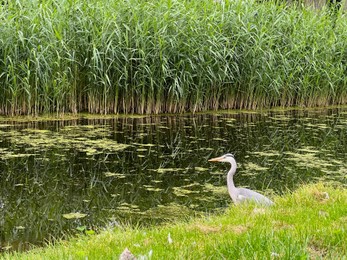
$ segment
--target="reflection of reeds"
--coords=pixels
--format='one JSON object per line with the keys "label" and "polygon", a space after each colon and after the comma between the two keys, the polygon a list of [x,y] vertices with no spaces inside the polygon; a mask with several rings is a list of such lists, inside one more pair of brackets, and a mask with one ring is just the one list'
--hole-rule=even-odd
{"label": "reflection of reeds", "polygon": [[[254,113],[199,114],[194,116],[121,117],[116,119],[105,116],[100,119],[87,118],[82,126],[80,120],[51,121],[47,122],[17,121],[0,124],[0,178],[4,180],[0,184],[0,190],[7,191],[0,195],[0,203],[4,204],[2,216],[11,216],[12,221],[7,221],[2,229],[8,234],[7,241],[17,249],[12,240],[17,234],[12,232],[14,227],[25,227],[19,240],[37,243],[49,236],[62,237],[62,232],[72,231],[81,226],[102,226],[111,217],[122,223],[138,225],[153,225],[164,221],[212,210],[226,206],[230,201],[226,186],[226,174],[228,167],[213,166],[206,159],[229,151],[234,152],[239,164],[239,170],[235,177],[235,184],[264,192],[279,194],[316,179],[346,183],[346,155],[347,138],[345,134],[346,112],[342,110],[307,110],[293,111],[289,110],[280,112]],[[79,222],[64,219],[63,213],[78,212],[88,215]]]}
{"label": "reflection of reeds", "polygon": [[331,20],[324,13],[277,5],[272,2],[261,3],[238,1],[227,1],[222,5],[209,1],[140,1],[136,0],[124,1],[59,1],[49,0],[39,5],[34,1],[13,2],[1,7],[1,48],[2,60],[0,64],[0,114],[35,114],[43,112],[53,112],[57,113],[87,111],[95,113],[147,113],[197,111],[222,108],[252,108],[274,106],[311,106],[346,103],[346,54],[347,44],[345,40],[347,23],[343,15],[337,18],[335,30],[331,25]]}

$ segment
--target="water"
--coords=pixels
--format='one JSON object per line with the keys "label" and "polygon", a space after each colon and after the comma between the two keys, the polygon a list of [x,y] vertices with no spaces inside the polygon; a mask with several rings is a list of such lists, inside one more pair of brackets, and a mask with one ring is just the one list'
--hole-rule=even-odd
{"label": "water", "polygon": [[173,220],[220,210],[230,206],[231,202],[226,189],[226,174],[229,164],[209,163],[208,159],[229,152],[234,153],[239,165],[235,180],[236,185],[258,190],[270,196],[292,190],[301,184],[321,180],[347,184],[346,152],[347,148],[347,109],[250,113],[246,112],[222,112],[211,114],[92,119],[87,117],[76,120],[29,121],[21,120],[9,121],[1,120],[0,125],[0,239],[2,250],[27,250],[32,245],[41,245],[56,238],[63,238],[66,234],[85,233],[94,234],[104,228],[126,223],[139,223],[143,225],[153,225],[169,220]]}

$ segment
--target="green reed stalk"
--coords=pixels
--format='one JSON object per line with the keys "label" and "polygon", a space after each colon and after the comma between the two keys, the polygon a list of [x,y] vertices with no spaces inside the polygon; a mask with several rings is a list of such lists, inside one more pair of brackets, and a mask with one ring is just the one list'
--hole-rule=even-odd
{"label": "green reed stalk", "polygon": [[47,0],[43,1],[13,1],[1,6],[0,67],[0,114],[27,114],[76,112],[109,113],[170,113],[234,108],[251,109],[276,106],[318,106],[346,104],[347,100],[347,41],[347,29],[346,14],[341,11],[333,20],[328,11],[310,9],[300,6],[280,4],[269,1],[263,3],[226,0],[224,5],[211,0],[195,1],[161,0],[145,1],[136,0],[120,1],[99,1]]}

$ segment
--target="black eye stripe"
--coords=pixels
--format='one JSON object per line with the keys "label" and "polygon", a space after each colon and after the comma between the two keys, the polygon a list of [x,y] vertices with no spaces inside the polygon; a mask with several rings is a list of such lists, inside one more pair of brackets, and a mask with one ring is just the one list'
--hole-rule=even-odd
{"label": "black eye stripe", "polygon": [[234,155],[230,153],[226,154],[225,153],[224,157],[233,157],[234,159]]}

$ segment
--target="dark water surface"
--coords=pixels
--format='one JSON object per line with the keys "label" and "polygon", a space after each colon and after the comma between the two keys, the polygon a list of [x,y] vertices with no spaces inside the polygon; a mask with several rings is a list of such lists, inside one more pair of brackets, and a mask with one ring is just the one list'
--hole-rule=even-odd
{"label": "dark water surface", "polygon": [[40,245],[55,238],[62,238],[65,234],[78,233],[94,233],[103,228],[125,223],[137,223],[151,225],[166,221],[223,209],[232,203],[226,191],[226,175],[229,165],[208,163],[207,159],[229,152],[234,153],[239,165],[235,179],[236,185],[258,190],[270,196],[294,189],[300,184],[322,180],[347,184],[347,109],[328,109],[324,110],[273,112],[222,112],[214,114],[159,116],[128,118],[93,119],[83,118],[76,120],[54,121],[0,121],[0,231],[1,250],[26,250],[33,244]]}

